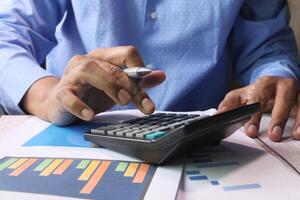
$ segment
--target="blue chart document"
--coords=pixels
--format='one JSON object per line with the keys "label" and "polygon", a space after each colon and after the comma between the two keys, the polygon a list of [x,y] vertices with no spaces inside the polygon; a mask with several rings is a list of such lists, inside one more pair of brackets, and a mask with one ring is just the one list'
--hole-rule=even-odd
{"label": "blue chart document", "polygon": [[48,127],[25,143],[23,146],[55,146],[76,147],[91,147],[91,143],[89,141],[85,141],[83,137],[83,133],[93,128],[100,127],[98,126],[105,125],[102,123],[82,123],[74,125],[73,125],[66,127],[60,127],[53,125],[48,126]]}
{"label": "blue chart document", "polygon": [[106,200],[113,199],[126,199],[137,200],[143,198],[154,175],[156,167],[144,163],[140,163],[123,161],[107,160],[58,158],[18,157],[6,157],[0,160],[0,190],[54,195],[90,199],[102,199]]}

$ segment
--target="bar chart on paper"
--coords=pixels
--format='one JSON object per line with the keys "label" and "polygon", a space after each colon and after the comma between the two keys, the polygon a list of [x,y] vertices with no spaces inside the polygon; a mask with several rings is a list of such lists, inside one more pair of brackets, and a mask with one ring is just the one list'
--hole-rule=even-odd
{"label": "bar chart on paper", "polygon": [[[40,158],[32,157],[28,158],[22,157],[5,157],[0,160],[0,190],[7,191],[54,195],[79,198],[94,199],[122,199],[126,196],[126,199],[142,199],[149,186],[156,169],[156,167],[145,163],[132,162],[109,160],[81,159],[59,158]],[[106,192],[108,191],[115,191],[113,192]]]}
{"label": "bar chart on paper", "polygon": [[[228,150],[225,145],[220,145],[202,149],[186,155],[187,163],[185,167],[185,182],[189,184],[190,188],[193,192],[197,191],[203,195],[209,191],[211,192],[215,192],[221,195],[222,193],[227,195],[232,192],[244,192],[257,190],[261,190],[263,186],[259,181],[242,173],[238,175],[238,172],[245,163],[241,163],[242,159],[236,159],[236,155],[232,155],[232,152],[228,152]],[[259,151],[255,153],[259,155]]]}

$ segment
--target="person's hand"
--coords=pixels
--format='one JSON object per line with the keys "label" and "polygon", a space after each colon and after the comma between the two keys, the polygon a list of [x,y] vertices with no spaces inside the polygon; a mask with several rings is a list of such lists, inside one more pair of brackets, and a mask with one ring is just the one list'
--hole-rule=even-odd
{"label": "person's hand", "polygon": [[[116,104],[125,105],[131,102],[141,111],[146,114],[150,114],[154,111],[155,107],[154,103],[144,90],[143,88],[153,87],[161,83],[165,80],[165,74],[161,71],[154,71],[146,76],[139,82],[128,77],[120,68],[124,66],[130,67],[141,66],[145,66],[136,48],[129,46],[118,47],[97,49],[86,55],[78,55],[73,57],[69,62],[62,77],[59,79],[55,77],[46,77],[36,82],[28,91],[23,101],[23,106],[25,110],[57,125],[65,125],[73,122],[77,118],[84,120],[90,120],[94,117],[95,113],[103,112],[109,109]],[[47,93],[46,97],[39,97],[39,92]],[[42,99],[42,103],[38,106],[38,99]]]}
{"label": "person's hand", "polygon": [[225,97],[223,101],[219,104],[218,112],[223,112],[244,105],[259,102],[261,106],[261,111],[253,115],[249,121],[245,125],[245,130],[247,135],[251,137],[257,137],[259,133],[259,127],[262,116],[264,112],[268,112],[272,111],[270,125],[269,123],[268,134],[269,138],[274,141],[281,141],[283,132],[285,128],[286,123],[290,115],[296,117],[293,130],[293,138],[300,141],[300,107],[296,106],[299,104],[300,106],[300,94],[298,94],[299,89],[297,81],[292,79],[276,77],[267,77],[267,76],[259,79],[254,83],[248,86],[230,91]]}

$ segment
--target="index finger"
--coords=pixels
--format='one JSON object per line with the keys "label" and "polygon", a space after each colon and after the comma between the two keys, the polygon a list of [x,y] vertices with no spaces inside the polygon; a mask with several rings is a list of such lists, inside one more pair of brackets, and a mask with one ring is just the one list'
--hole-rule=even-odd
{"label": "index finger", "polygon": [[100,48],[93,51],[89,53],[89,57],[90,56],[96,59],[102,60],[121,67],[131,67],[144,66],[144,63],[139,53],[137,48],[133,46],[118,46],[120,47],[104,48]]}

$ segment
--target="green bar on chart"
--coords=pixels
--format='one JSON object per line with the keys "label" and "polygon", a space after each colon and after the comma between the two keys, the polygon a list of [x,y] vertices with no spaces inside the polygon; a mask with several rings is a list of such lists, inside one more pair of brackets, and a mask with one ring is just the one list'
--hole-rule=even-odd
{"label": "green bar on chart", "polygon": [[44,161],[37,166],[34,170],[35,171],[41,171],[45,169],[54,159],[45,159]]}
{"label": "green bar on chart", "polygon": [[125,171],[128,164],[128,162],[119,162],[119,163],[116,168],[115,171],[122,172],[124,172]]}
{"label": "green bar on chart", "polygon": [[0,164],[0,171],[1,171],[9,166],[18,160],[17,158],[11,158],[9,159],[4,162]]}
{"label": "green bar on chart", "polygon": [[90,160],[81,160],[80,162],[76,167],[76,169],[85,169],[88,165],[90,162]]}

